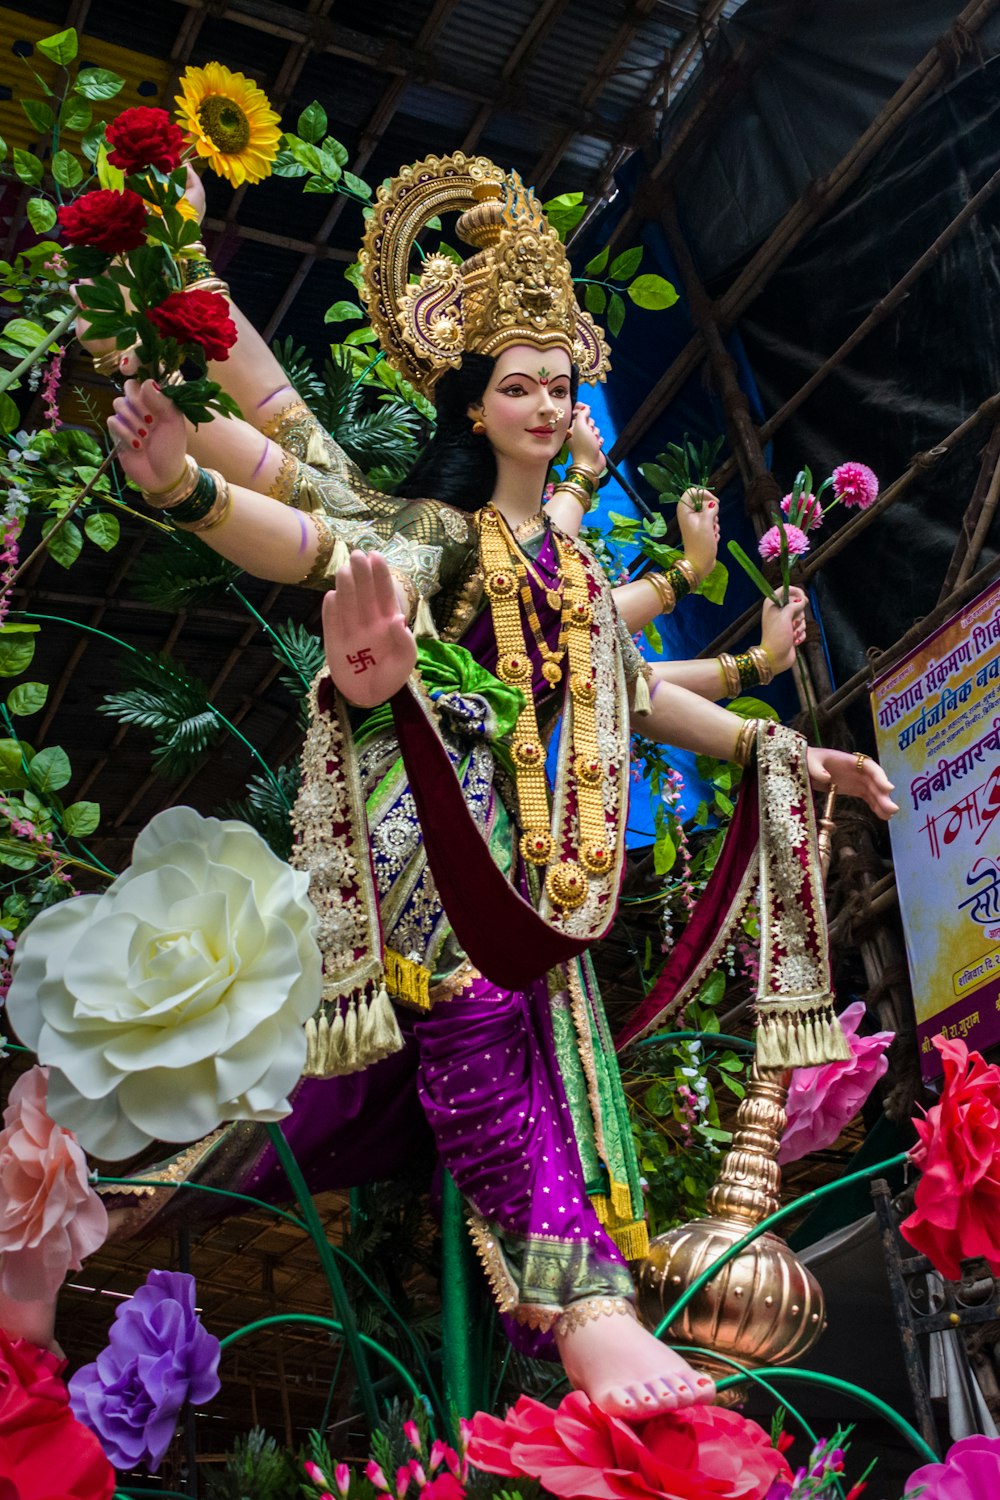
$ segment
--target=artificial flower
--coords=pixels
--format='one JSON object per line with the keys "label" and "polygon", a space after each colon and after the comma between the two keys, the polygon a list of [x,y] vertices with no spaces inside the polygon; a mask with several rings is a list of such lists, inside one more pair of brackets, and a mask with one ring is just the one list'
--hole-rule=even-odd
{"label": "artificial flower", "polygon": [[864,1002],[856,1001],[838,1016],[851,1053],[851,1058],[812,1068],[794,1070],[785,1107],[787,1120],[778,1158],[781,1164],[792,1162],[832,1145],[855,1116],[888,1066],[886,1051],[895,1035],[887,1030],[868,1036],[858,1036],[858,1028],[866,1013]]}
{"label": "artificial flower", "polygon": [[19,1301],[53,1299],[68,1270],[79,1270],[85,1258],[101,1247],[108,1233],[107,1209],[90,1184],[85,1156],[72,1133],[53,1122],[46,1109],[47,1070],[36,1065],[18,1079],[10,1091],[0,1136],[0,1293]]}
{"label": "artificial flower", "polygon": [[95,1362],[78,1369],[69,1382],[70,1401],[77,1417],[97,1435],[113,1464],[127,1469],[143,1462],[152,1469],[160,1462],[173,1437],[179,1414],[186,1402],[202,1406],[218,1392],[219,1341],[205,1330],[195,1311],[195,1278],[184,1273],[152,1270],[135,1295],[117,1306],[107,1345]]}
{"label": "artificial flower", "polygon": [[758,544],[759,555],[767,561],[781,556],[781,532],[784,531],[789,556],[800,556],[809,551],[809,541],[804,531],[798,526],[789,523],[782,525],[775,525],[762,535]]}
{"label": "artificial flower", "polygon": [[220,361],[228,359],[230,350],[237,341],[237,328],[230,315],[228,302],[221,293],[194,289],[184,291],[175,291],[157,306],[149,309],[147,316],[163,337],[176,339],[180,344],[196,344],[201,346],[207,359]]}
{"label": "artificial flower", "polygon": [[[800,495],[795,507],[794,523],[807,532],[818,529],[823,519],[823,508],[820,499],[810,492],[809,494]],[[792,507],[793,497],[791,493],[784,496],[780,504],[783,514],[788,518]]]}
{"label": "artificial flower", "polygon": [[144,243],[146,237],[147,205],[137,192],[127,188],[120,192],[107,189],[93,190],[58,208],[58,218],[64,236],[69,243],[94,248],[112,256],[128,253]]}
{"label": "artificial flower", "polygon": [[949,1280],[960,1279],[962,1258],[984,1257],[995,1275],[1000,1273],[1000,1067],[988,1065],[977,1051],[970,1054],[964,1041],[938,1035],[932,1040],[943,1060],[944,1080],[940,1102],[929,1109],[925,1118],[913,1121],[919,1140],[909,1155],[922,1172],[914,1194],[914,1211],[900,1226],[901,1234]]}
{"label": "artificial flower", "polygon": [[109,148],[109,162],[127,175],[140,172],[149,167],[154,167],[164,174],[169,174],[179,166],[184,145],[184,134],[163,109],[143,106],[123,110],[106,128],[106,136]]}
{"label": "artificial flower", "polygon": [[791,1476],[787,1461],[773,1448],[761,1428],[731,1410],[699,1404],[678,1412],[651,1417],[634,1426],[602,1410],[581,1391],[570,1393],[555,1410],[522,1395],[503,1420],[482,1412],[474,1416],[468,1454],[471,1464],[487,1472],[507,1476],[537,1478],[548,1493],[569,1500],[695,1500],[764,1500],[773,1479]]}
{"label": "artificial flower", "polygon": [[95,1435],[77,1420],[70,1408],[68,1390],[60,1377],[64,1362],[48,1351],[22,1340],[12,1340],[0,1329],[0,1485],[6,1482],[11,1500],[111,1500],[115,1489],[115,1474]]}
{"label": "artificial flower", "polygon": [[868,509],[875,501],[879,492],[879,483],[876,475],[869,467],[859,462],[849,461],[839,466],[833,471],[832,480],[834,492],[837,499],[849,508]]}
{"label": "artificial flower", "polygon": [[320,1001],[321,961],[315,935],[317,917],[307,895],[308,877],[275,856],[261,837],[246,824],[203,817],[191,808],[177,807],[158,814],[136,840],[132,865],[101,894],[73,897],[40,913],[24,932],[16,948],[7,1011],[20,1036],[50,1068],[48,1109],[55,1119],[75,1130],[83,1145],[101,1159],[121,1160],[155,1140],[180,1142],[198,1139],[230,1119],[276,1120],[289,1112],[287,1096],[305,1064],[304,1024]]}
{"label": "artificial flower", "polygon": [[211,169],[237,187],[246,182],[255,183],[268,176],[277,153],[281,133],[279,116],[273,111],[265,94],[241,73],[233,73],[218,62],[210,62],[204,68],[189,67],[180,80],[181,94],[176,97],[182,126],[198,155],[206,160]]}
{"label": "artificial flower", "polygon": [[904,1487],[905,1495],[916,1497],[919,1491],[919,1500],[982,1500],[1000,1494],[1000,1438],[976,1434],[960,1440],[951,1447],[942,1462],[924,1465],[911,1474]]}
{"label": "artificial flower", "polygon": [[424,1486],[420,1492],[421,1500],[463,1500],[467,1493],[465,1487],[450,1473],[445,1472],[439,1475]]}

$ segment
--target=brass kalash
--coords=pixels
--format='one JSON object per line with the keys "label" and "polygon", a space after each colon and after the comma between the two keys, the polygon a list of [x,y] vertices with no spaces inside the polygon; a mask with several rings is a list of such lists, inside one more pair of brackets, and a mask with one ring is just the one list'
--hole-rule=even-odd
{"label": "brass kalash", "polygon": [[[805,1355],[826,1327],[824,1297],[819,1283],[779,1236],[769,1231],[756,1239],[714,1276],[665,1332],[671,1344],[698,1346],[684,1356],[693,1367],[719,1380],[734,1373],[733,1360],[751,1369],[794,1363]],[[707,1199],[709,1214],[654,1238],[637,1274],[639,1312],[647,1326],[656,1328],[689,1285],[748,1232],[781,1206],[781,1172],[776,1160],[786,1120],[784,1108],[792,1071],[762,1068],[755,1059],[746,1095],[737,1112],[733,1144],[724,1158],[719,1177]],[[824,878],[829,868],[836,787],[829,790],[818,826],[818,847]],[[746,1397],[742,1382],[721,1395],[722,1404],[731,1404]]]}

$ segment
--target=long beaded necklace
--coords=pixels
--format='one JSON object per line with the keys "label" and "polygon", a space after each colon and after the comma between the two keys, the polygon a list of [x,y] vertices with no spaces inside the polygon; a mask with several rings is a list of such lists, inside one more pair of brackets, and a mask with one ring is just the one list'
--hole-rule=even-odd
{"label": "long beaded necklace", "polygon": [[[557,540],[553,538],[559,565],[560,581],[558,588],[548,586],[518,547],[516,539],[504,517],[497,512],[508,546],[509,555],[518,576],[520,595],[537,650],[542,658],[542,674],[553,687],[562,680],[561,663],[565,655],[569,621],[566,597],[562,582],[562,552]],[[560,627],[556,648],[552,648],[546,639],[538,616],[529,581],[529,575],[545,594],[551,608],[560,610]]]}
{"label": "long beaded necklace", "polygon": [[602,787],[604,774],[597,736],[595,679],[591,646],[593,619],[586,571],[579,553],[568,541],[558,549],[562,582],[562,618],[560,639],[565,628],[569,670],[568,692],[571,703],[571,754],[569,761],[571,804],[575,803],[579,836],[579,849],[553,863],[557,840],[553,837],[544,756],[532,689],[532,667],[519,608],[520,591],[516,558],[503,520],[490,504],[481,514],[480,546],[485,592],[490,600],[498,648],[497,677],[521,689],[525,700],[514,730],[512,754],[522,833],[519,847],[523,858],[535,866],[548,867],[544,887],[554,907],[565,912],[583,905],[589,891],[588,876],[605,876],[612,867],[612,852],[608,844]]}

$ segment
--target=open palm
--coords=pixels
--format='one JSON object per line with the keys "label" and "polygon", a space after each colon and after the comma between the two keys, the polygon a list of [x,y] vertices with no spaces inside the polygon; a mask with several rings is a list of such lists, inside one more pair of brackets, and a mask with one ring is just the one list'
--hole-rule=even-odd
{"label": "open palm", "polygon": [[361,707],[373,707],[386,701],[405,684],[416,663],[416,642],[401,612],[389,566],[379,553],[352,552],[349,564],[337,571],[335,589],[324,596],[323,623],[327,660],[332,681],[350,702]]}

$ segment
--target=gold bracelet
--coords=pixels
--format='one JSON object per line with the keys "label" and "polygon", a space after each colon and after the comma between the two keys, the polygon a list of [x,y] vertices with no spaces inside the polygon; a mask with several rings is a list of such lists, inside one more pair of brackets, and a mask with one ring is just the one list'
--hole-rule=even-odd
{"label": "gold bracelet", "polygon": [[556,486],[553,497],[560,494],[564,494],[575,500],[581,507],[585,515],[591,508],[593,501],[593,496],[574,481],[563,480]]}
{"label": "gold bracelet", "polygon": [[661,606],[661,614],[671,614],[676,606],[676,597],[673,589],[664,573],[647,573],[641,581],[649,582],[656,593]]}
{"label": "gold bracelet", "polygon": [[682,556],[675,560],[672,566],[682,573],[689,585],[689,590],[692,594],[697,591],[701,581],[697,571],[689,560]]}
{"label": "gold bracelet", "polygon": [[142,491],[144,499],[156,509],[168,509],[180,504],[191,495],[198,481],[199,467],[191,455],[185,455],[184,467],[178,479],[161,491]]}
{"label": "gold bracelet", "polygon": [[759,721],[755,719],[746,719],[742,724],[738,733],[732,759],[745,768],[750,764],[755,747]]}
{"label": "gold bracelet", "polygon": [[774,665],[766,648],[763,643],[750,647],[748,653],[756,667],[759,686],[767,686],[774,678]]}
{"label": "gold bracelet", "polygon": [[210,531],[222,525],[229,517],[232,507],[232,495],[229,483],[218,471],[207,471],[214,480],[216,489],[216,498],[208,512],[199,520],[187,523],[176,521],[177,528],[196,533]]}
{"label": "gold bracelet", "polygon": [[741,692],[741,684],[738,669],[734,657],[728,653],[720,653],[718,660],[723,673],[727,692],[730,698],[740,697]]}
{"label": "gold bracelet", "polygon": [[589,490],[592,496],[596,490],[598,475],[581,464],[570,464],[564,477],[568,480],[576,480]]}

